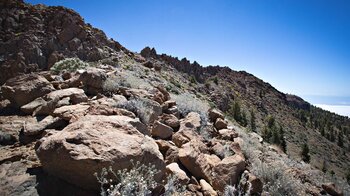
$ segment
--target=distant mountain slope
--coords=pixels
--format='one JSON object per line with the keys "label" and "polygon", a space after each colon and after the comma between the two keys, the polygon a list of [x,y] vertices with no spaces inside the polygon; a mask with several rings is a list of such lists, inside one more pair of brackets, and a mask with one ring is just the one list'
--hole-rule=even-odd
{"label": "distant mountain slope", "polygon": [[193,86],[193,90],[204,94],[223,111],[230,113],[230,108],[235,102],[239,102],[243,111],[246,115],[249,122],[251,110],[255,114],[258,126],[257,130],[261,135],[266,124],[266,118],[270,116],[274,117],[278,123],[285,129],[286,133],[287,146],[288,154],[293,157],[299,159],[302,144],[308,143],[311,150],[311,163],[320,169],[327,163],[328,171],[332,170],[338,174],[343,175],[350,166],[350,119],[321,109],[311,105],[298,96],[283,93],[274,88],[274,87],[249,73],[242,71],[237,72],[227,67],[211,66],[203,67],[196,62],[192,63],[185,58],[181,59],[164,54],[158,55],[155,49],[147,47],[140,52],[142,56],[151,61],[160,61],[173,67],[177,70],[186,74],[190,81],[192,76],[198,82]]}
{"label": "distant mountain slope", "polygon": [[46,70],[59,60],[69,57],[77,57],[83,60],[92,62],[101,61],[106,61],[120,65],[125,61],[149,63],[162,67],[172,67],[173,75],[181,74],[188,80],[184,81],[171,81],[174,83],[179,82],[189,84],[182,90],[191,92],[206,98],[225,112],[232,115],[232,106],[236,103],[240,104],[241,112],[249,122],[251,118],[251,113],[255,114],[258,133],[262,134],[267,123],[266,120],[268,116],[272,117],[284,128],[287,144],[287,153],[292,157],[300,159],[301,144],[308,143],[310,148],[311,156],[311,163],[321,169],[324,162],[328,164],[328,171],[333,170],[336,174],[344,175],[346,169],[350,168],[350,122],[349,118],[340,116],[315,107],[295,95],[288,95],[278,91],[274,87],[251,74],[242,71],[238,72],[226,67],[213,66],[203,67],[196,62],[192,63],[185,58],[181,60],[165,54],[160,55],[153,49],[146,47],[140,54],[131,52],[115,41],[108,39],[102,31],[93,27],[85,22],[77,13],[72,10],[61,7],[50,7],[42,5],[33,6],[18,0],[2,0],[0,4],[0,69],[5,71],[0,71],[0,84],[20,73],[27,73],[39,70]]}

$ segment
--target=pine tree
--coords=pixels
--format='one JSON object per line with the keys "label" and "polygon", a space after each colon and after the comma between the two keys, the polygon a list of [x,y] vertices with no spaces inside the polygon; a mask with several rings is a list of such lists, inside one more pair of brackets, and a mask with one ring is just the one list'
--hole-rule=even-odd
{"label": "pine tree", "polygon": [[338,143],[337,143],[339,147],[343,147],[344,145],[343,139],[343,135],[342,131],[339,131],[338,136]]}
{"label": "pine tree", "polygon": [[271,127],[275,126],[275,121],[274,117],[270,116],[268,116],[267,119],[267,123],[269,128],[273,128]]}
{"label": "pine tree", "polygon": [[255,132],[256,130],[256,126],[255,122],[256,118],[255,120],[255,114],[253,110],[251,110],[250,115],[251,116],[250,121],[250,127],[252,132]]}
{"label": "pine tree", "polygon": [[309,148],[307,144],[308,143],[304,143],[302,147],[301,156],[303,161],[307,163],[311,162],[310,161]]}
{"label": "pine tree", "polygon": [[286,154],[287,146],[284,136],[284,131],[282,126],[280,126],[279,133],[280,141],[280,145],[284,153],[285,152]]}
{"label": "pine tree", "polygon": [[327,164],[325,160],[323,160],[322,168],[321,169],[323,173],[326,173],[327,171]]}
{"label": "pine tree", "polygon": [[246,114],[244,111],[242,112],[241,123],[240,124],[245,127],[248,125]]}
{"label": "pine tree", "polygon": [[262,135],[263,139],[267,141],[268,142],[270,142],[271,135],[272,137],[271,131],[266,125],[263,130]]}
{"label": "pine tree", "polygon": [[324,136],[325,136],[325,131],[324,126],[321,126],[320,131],[321,135]]}
{"label": "pine tree", "polygon": [[336,141],[335,140],[334,128],[333,130],[333,127],[330,131],[329,141],[330,140],[332,142]]}

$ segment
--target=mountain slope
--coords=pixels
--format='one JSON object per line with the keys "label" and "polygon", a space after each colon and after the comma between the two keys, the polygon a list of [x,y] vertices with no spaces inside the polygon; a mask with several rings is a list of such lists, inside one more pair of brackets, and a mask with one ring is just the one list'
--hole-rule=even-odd
{"label": "mountain slope", "polygon": [[[181,60],[164,54],[160,55],[156,54],[156,50],[147,47],[139,53],[151,61],[158,60],[173,67],[177,70],[187,75],[188,81],[193,77],[199,82],[191,86],[192,90],[205,95],[223,111],[228,112],[235,101],[240,102],[244,111],[248,117],[251,110],[255,112],[258,127],[257,131],[261,134],[266,123],[266,119],[269,115],[274,117],[279,124],[286,129],[287,150],[289,155],[296,159],[300,159],[301,145],[308,142],[311,152],[311,164],[321,169],[326,162],[329,171],[333,170],[339,175],[344,176],[346,171],[350,166],[350,119],[318,108],[311,105],[299,97],[292,95],[282,93],[269,84],[244,71],[234,71],[227,67],[212,66],[204,67],[195,62],[191,63],[185,58]],[[337,145],[340,133],[344,144],[341,146]],[[321,130],[326,130],[324,136],[321,135]],[[332,133],[334,139],[329,138]],[[215,77],[216,82],[212,81]]]}
{"label": "mountain slope", "polygon": [[[111,88],[122,87],[118,91],[117,95],[122,95],[129,99],[135,95],[155,98],[152,93],[160,93],[154,88],[160,85],[164,85],[180,107],[182,103],[187,107],[187,111],[195,111],[200,114],[205,113],[208,108],[207,103],[212,107],[217,107],[231,117],[236,130],[241,130],[241,136],[248,134],[244,141],[248,143],[258,135],[244,132],[251,129],[251,113],[255,115],[256,132],[264,136],[264,132],[268,126],[268,119],[275,119],[276,128],[282,126],[287,146],[287,155],[267,143],[257,144],[262,152],[266,150],[272,164],[276,157],[280,157],[282,163],[295,159],[299,165],[306,166],[300,160],[301,146],[306,142],[310,148],[311,164],[320,170],[325,168],[329,174],[332,170],[339,177],[344,177],[350,165],[349,141],[350,127],[350,120],[346,117],[339,116],[315,107],[296,96],[282,93],[269,84],[244,71],[237,72],[227,67],[213,66],[203,67],[196,62],[191,63],[185,58],[180,60],[165,54],[157,54],[155,49],[147,47],[139,53],[129,51],[117,42],[108,39],[102,31],[94,28],[87,24],[77,13],[72,10],[61,7],[53,7],[41,5],[30,5],[18,0],[6,0],[0,2],[0,68],[7,71],[0,72],[0,85],[8,81],[15,83],[11,78],[26,73],[33,73],[47,78],[57,90],[73,86],[81,88],[69,79],[80,78],[80,73],[72,73],[57,75],[45,72],[36,72],[49,70],[56,62],[69,57],[75,57],[88,62],[92,66],[104,70],[103,74],[93,77],[91,81],[82,80],[83,85],[96,88],[99,93],[84,89],[90,101],[94,103],[95,95],[100,98],[104,92],[99,88],[102,78],[112,78],[110,82]],[[26,151],[33,153],[33,142],[43,135],[32,138],[31,145],[25,146],[26,138],[23,134],[23,119],[30,118],[17,111],[18,117],[8,116],[3,108],[12,106],[0,95],[1,105],[1,129],[7,130],[8,127],[16,129],[14,137],[19,137],[13,148],[2,147],[3,152],[13,151],[18,145]],[[10,158],[1,159],[0,165],[9,161],[13,163],[32,155],[22,157],[18,155]],[[312,182],[315,187],[320,188],[319,182]],[[80,141],[70,141],[78,146]],[[238,117],[236,104],[240,108]],[[131,116],[128,112],[122,111]]]}

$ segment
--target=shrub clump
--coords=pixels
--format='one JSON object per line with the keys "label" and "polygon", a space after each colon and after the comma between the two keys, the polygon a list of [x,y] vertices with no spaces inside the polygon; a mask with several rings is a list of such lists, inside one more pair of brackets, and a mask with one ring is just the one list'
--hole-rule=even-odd
{"label": "shrub clump", "polygon": [[125,169],[116,171],[116,172],[110,167],[109,169],[103,168],[100,174],[96,173],[94,174],[101,185],[101,196],[138,196],[151,195],[154,190],[159,186],[162,186],[165,192],[161,195],[176,195],[183,191],[183,188],[179,186],[178,180],[174,176],[169,176],[165,185],[157,183],[154,179],[155,175],[159,173],[159,170],[156,169],[154,165],[149,164],[149,165],[142,164],[138,161],[135,165],[132,159],[131,163],[133,167],[129,170]]}
{"label": "shrub clump", "polygon": [[65,59],[64,59],[55,63],[50,69],[52,72],[57,74],[63,71],[67,71],[72,72],[76,71],[80,69],[84,69],[88,67],[89,65],[90,64],[83,61],[78,58],[67,58]]}
{"label": "shrub clump", "polygon": [[264,183],[264,191],[265,191],[272,195],[287,195],[285,196],[292,195],[300,195],[300,192],[301,188],[297,182],[288,174],[283,172],[282,166],[279,165],[271,166],[263,162],[259,162],[261,163],[254,163],[252,169],[253,167],[253,173],[261,179]]}

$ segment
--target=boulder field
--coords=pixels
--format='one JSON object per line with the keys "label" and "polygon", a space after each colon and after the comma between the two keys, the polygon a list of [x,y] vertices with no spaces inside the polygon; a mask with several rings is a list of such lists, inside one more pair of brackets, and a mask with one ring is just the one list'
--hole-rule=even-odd
{"label": "boulder field", "polygon": [[[4,83],[1,87],[1,95],[7,104],[2,105],[3,108],[11,108],[21,114],[12,116],[11,120],[17,124],[2,122],[1,126],[6,132],[2,138],[4,144],[19,151],[1,149],[7,154],[2,156],[1,162],[9,164],[4,168],[10,168],[19,164],[23,167],[36,168],[46,175],[54,177],[77,190],[95,194],[101,187],[94,173],[100,173],[104,168],[111,168],[115,171],[133,168],[132,160],[141,164],[154,166],[158,172],[154,177],[155,182],[161,183],[170,175],[176,176],[180,184],[186,188],[184,194],[193,194],[216,195],[222,193],[227,184],[237,184],[246,168],[245,158],[237,143],[238,135],[233,129],[227,128],[227,122],[221,112],[216,109],[212,109],[207,112],[210,121],[204,123],[199,113],[191,112],[185,115],[172,114],[168,111],[175,111],[177,103],[171,99],[168,92],[160,86],[156,86],[152,89],[145,90],[129,88],[125,88],[112,94],[104,92],[103,88],[98,88],[96,84],[94,93],[90,93],[91,84],[79,79],[83,74],[86,81],[93,80],[95,75],[105,75],[109,70],[90,68],[84,72],[71,73],[72,77],[68,77],[64,80],[55,80],[56,76],[48,72],[42,72],[20,75]],[[215,137],[208,141],[199,133],[203,126],[208,127]],[[19,170],[17,177],[24,176],[35,186],[36,177]],[[80,84],[75,86],[65,85],[72,78],[78,78]],[[24,163],[18,161],[27,159],[31,160]],[[28,191],[39,191],[32,187]],[[5,189],[6,194],[12,192]],[[10,181],[2,176],[5,181]]]}

